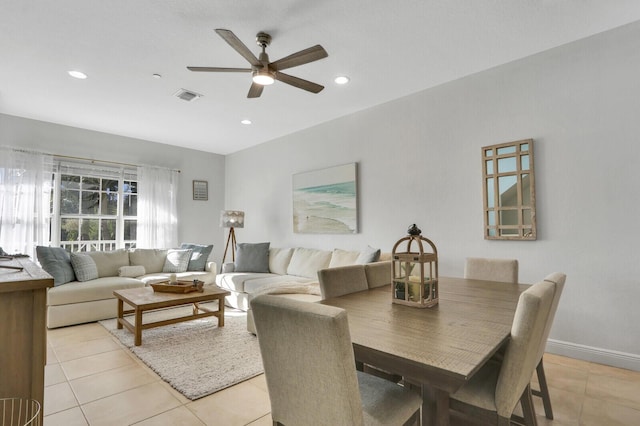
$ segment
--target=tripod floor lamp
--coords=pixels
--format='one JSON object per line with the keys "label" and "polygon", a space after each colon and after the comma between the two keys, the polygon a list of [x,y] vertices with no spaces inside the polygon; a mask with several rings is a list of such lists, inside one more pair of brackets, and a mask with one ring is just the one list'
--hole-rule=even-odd
{"label": "tripod floor lamp", "polygon": [[224,264],[229,247],[231,244],[231,253],[232,259],[235,263],[236,240],[234,228],[244,228],[244,211],[224,210],[220,212],[220,226],[226,228],[230,228],[222,261],[222,266]]}

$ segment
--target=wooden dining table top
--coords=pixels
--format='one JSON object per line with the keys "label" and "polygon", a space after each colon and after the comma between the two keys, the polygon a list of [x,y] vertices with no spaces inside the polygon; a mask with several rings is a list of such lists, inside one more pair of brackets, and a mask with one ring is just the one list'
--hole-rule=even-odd
{"label": "wooden dining table top", "polygon": [[439,304],[431,308],[420,308],[391,303],[391,285],[325,300],[319,303],[343,308],[347,311],[349,327],[356,360],[383,368],[422,384],[427,384],[447,393],[452,393],[465,383],[509,339],[511,327],[519,295],[528,285],[459,278],[439,277]]}

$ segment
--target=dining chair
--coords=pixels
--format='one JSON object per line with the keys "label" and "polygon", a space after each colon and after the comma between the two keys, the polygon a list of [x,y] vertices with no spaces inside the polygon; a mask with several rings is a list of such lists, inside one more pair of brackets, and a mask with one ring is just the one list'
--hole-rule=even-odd
{"label": "dining chair", "polygon": [[502,360],[490,360],[464,385],[450,397],[450,409],[461,412],[483,421],[488,424],[509,425],[516,405],[520,402],[523,414],[524,425],[537,425],[532,399],[530,383],[531,377],[539,361],[538,352],[543,340],[556,287],[555,282],[542,280],[520,294],[511,329],[511,336]]}
{"label": "dining chair", "polygon": [[381,287],[386,285],[390,285],[392,280],[392,261],[379,261],[377,262],[368,263],[364,265],[368,288],[371,289]]}
{"label": "dining chair", "polygon": [[251,301],[271,406],[271,416],[274,425],[414,425],[418,423],[422,399],[418,394],[381,378],[356,371],[354,355],[348,324],[347,312],[340,308],[268,295],[261,295]]}
{"label": "dining chair", "polygon": [[368,290],[367,277],[365,272],[364,265],[349,265],[338,267],[321,269],[317,272],[321,294],[323,300],[348,294],[360,291]]}
{"label": "dining chair", "polygon": [[464,274],[464,278],[506,282],[518,284],[518,259],[512,259],[482,258],[470,257],[465,259]]}
{"label": "dining chair", "polygon": [[[322,300],[341,296],[360,291],[368,290],[370,287],[368,277],[376,285],[383,280],[382,274],[388,270],[387,280],[390,284],[391,276],[391,267],[390,262],[379,262],[385,266],[372,267],[368,274],[366,268],[369,265],[351,265],[339,267],[321,269],[317,272]],[[357,370],[366,372],[396,383],[402,381],[402,376],[393,373],[361,362],[356,362]]]}
{"label": "dining chair", "polygon": [[548,386],[544,369],[543,361],[543,357],[546,348],[546,344],[559,302],[560,297],[562,293],[566,279],[566,275],[562,273],[556,272],[545,277],[544,281],[552,282],[556,285],[552,304],[549,313],[541,345],[538,351],[539,362],[536,368],[536,373],[538,378],[539,390],[532,389],[532,394],[542,398],[546,418],[553,420],[553,414]]}

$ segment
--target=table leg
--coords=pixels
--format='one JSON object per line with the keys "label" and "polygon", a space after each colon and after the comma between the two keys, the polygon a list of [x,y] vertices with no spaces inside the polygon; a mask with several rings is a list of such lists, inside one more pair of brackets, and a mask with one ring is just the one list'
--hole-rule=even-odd
{"label": "table leg", "polygon": [[123,300],[118,298],[117,301],[117,329],[122,329],[123,327],[121,321],[123,318],[123,311],[124,313],[123,304]]}
{"label": "table leg", "polygon": [[135,307],[135,327],[134,325],[135,332],[135,339],[134,343],[136,347],[141,345],[142,335],[142,311],[139,307]]}
{"label": "table leg", "polygon": [[224,325],[224,297],[222,297],[218,299],[219,305],[218,309],[219,313],[218,320],[218,327],[223,327]]}
{"label": "table leg", "polygon": [[422,426],[428,425],[449,426],[449,396],[448,392],[423,384],[422,389],[423,404],[422,407]]}
{"label": "table leg", "polygon": [[194,302],[193,305],[193,315],[197,315],[199,311],[199,306],[197,302]]}

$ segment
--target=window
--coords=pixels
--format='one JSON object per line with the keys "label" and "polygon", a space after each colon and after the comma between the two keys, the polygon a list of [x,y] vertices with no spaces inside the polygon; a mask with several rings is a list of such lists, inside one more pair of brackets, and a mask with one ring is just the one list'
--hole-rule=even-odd
{"label": "window", "polygon": [[58,245],[71,252],[112,250],[120,248],[134,248],[136,244],[137,214],[137,183],[135,171],[117,167],[113,168],[91,164],[60,162],[54,175],[54,182],[52,191],[50,240],[52,245]]}
{"label": "window", "polygon": [[485,239],[536,240],[535,192],[533,158],[533,139],[524,140],[482,147],[483,170],[484,234]]}

